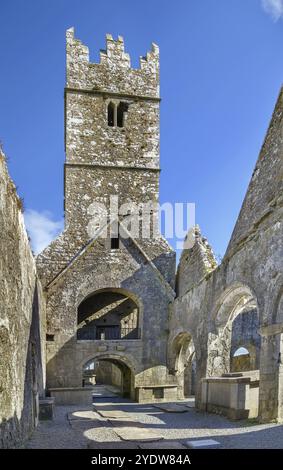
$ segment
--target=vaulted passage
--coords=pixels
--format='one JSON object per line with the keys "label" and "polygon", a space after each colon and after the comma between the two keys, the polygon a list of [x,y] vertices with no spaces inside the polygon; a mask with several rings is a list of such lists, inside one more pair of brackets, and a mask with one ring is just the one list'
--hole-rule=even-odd
{"label": "vaulted passage", "polygon": [[77,340],[116,340],[123,339],[132,340],[140,338],[139,317],[139,308],[135,301],[123,293],[118,290],[114,291],[106,289],[93,294],[85,299],[80,305],[78,309],[78,320]]}
{"label": "vaulted passage", "polygon": [[121,360],[110,357],[100,357],[89,360],[83,367],[83,386],[104,385],[110,385],[115,386],[122,396],[129,398],[133,393],[133,377],[130,368]]}

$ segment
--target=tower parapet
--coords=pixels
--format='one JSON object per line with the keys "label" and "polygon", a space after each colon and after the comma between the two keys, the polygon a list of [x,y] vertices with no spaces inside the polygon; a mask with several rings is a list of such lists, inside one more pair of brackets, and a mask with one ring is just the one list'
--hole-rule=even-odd
{"label": "tower parapet", "polygon": [[[159,50],[157,45],[153,44],[152,49],[146,56],[140,58],[140,68],[132,68],[129,54],[125,51],[123,38],[119,35],[116,41],[110,34],[106,34],[106,49],[100,51],[100,63],[91,63],[89,59],[89,48],[74,36],[74,29],[70,28],[66,35],[67,45],[66,49],[67,61],[67,66],[65,96],[65,131],[66,165],[82,165],[141,168],[155,170],[159,170]],[[155,180],[150,185],[155,187],[154,192],[158,193],[158,175],[150,175]],[[72,170],[66,167],[66,183],[68,186],[68,176]],[[100,175],[93,174],[93,178],[101,179]],[[143,178],[146,186],[149,176]],[[134,181],[128,181],[128,187],[132,186]]]}
{"label": "tower parapet", "polygon": [[79,40],[75,38],[74,32],[74,28],[69,28],[66,33],[67,53],[67,87],[72,88],[110,92],[115,93],[159,98],[159,49],[157,45],[152,43],[151,51],[147,52],[146,56],[140,57],[140,68],[132,68],[129,54],[125,52],[124,41],[120,35],[116,41],[110,34],[106,34],[106,49],[100,51],[100,63],[91,63],[89,60],[89,48]]}

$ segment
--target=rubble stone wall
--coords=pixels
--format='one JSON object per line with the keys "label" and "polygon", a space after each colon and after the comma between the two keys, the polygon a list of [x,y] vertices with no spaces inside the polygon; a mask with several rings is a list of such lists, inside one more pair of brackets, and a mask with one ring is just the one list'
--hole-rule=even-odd
{"label": "rubble stone wall", "polygon": [[12,448],[20,445],[30,434],[36,425],[38,418],[38,397],[44,394],[45,380],[45,303],[40,282],[37,277],[35,262],[30,247],[24,224],[22,210],[22,203],[16,192],[16,188],[9,175],[6,164],[4,154],[0,151],[0,448]]}

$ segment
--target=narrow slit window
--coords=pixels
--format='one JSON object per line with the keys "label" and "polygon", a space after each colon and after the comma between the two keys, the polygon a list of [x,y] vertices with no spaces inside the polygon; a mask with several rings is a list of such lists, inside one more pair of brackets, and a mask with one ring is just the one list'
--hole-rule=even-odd
{"label": "narrow slit window", "polygon": [[119,249],[120,244],[119,235],[116,237],[111,237],[111,248],[112,250],[116,250]]}
{"label": "narrow slit window", "polygon": [[118,224],[116,228],[112,232],[110,236],[111,250],[116,250],[120,248],[120,241],[119,236],[120,238],[119,230],[120,232],[119,221]]}
{"label": "narrow slit window", "polygon": [[53,334],[46,334],[46,341],[51,342],[55,341],[55,335]]}
{"label": "narrow slit window", "polygon": [[124,102],[120,102],[117,108],[117,126],[120,127],[124,127],[124,122],[125,114],[128,110],[128,104]]}
{"label": "narrow slit window", "polygon": [[113,127],[114,125],[115,106],[114,105],[111,101],[108,106],[108,126],[109,126]]}

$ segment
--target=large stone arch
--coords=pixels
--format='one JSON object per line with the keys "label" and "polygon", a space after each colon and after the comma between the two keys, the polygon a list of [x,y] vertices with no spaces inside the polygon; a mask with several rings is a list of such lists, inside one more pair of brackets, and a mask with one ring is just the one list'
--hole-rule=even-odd
{"label": "large stone arch", "polygon": [[140,296],[138,294],[131,290],[123,287],[120,283],[109,283],[111,284],[106,284],[103,286],[97,287],[97,285],[93,286],[91,286],[87,289],[84,291],[83,287],[81,286],[77,294],[76,299],[76,309],[84,299],[95,293],[105,292],[110,291],[115,292],[119,292],[131,298],[142,308],[143,306]]}
{"label": "large stone arch", "polygon": [[215,302],[212,308],[211,319],[212,328],[208,336],[208,357],[207,372],[208,376],[218,376],[230,372],[231,354],[232,325],[237,316],[241,314],[247,307],[258,309],[257,299],[254,292],[248,285],[237,282],[228,286]]}
{"label": "large stone arch", "polygon": [[216,330],[218,330],[225,326],[228,322],[234,319],[240,312],[243,307],[249,302],[253,302],[258,308],[257,302],[257,298],[255,293],[248,285],[237,282],[233,284],[226,288],[224,293],[217,299],[212,309],[212,313],[211,318],[214,323]]}
{"label": "large stone arch", "polygon": [[78,286],[75,295],[75,308],[77,313],[79,305],[88,297],[97,293],[104,292],[118,292],[125,295],[131,299],[137,304],[139,311],[139,325],[141,338],[143,334],[144,304],[140,295],[138,287],[136,289],[134,284],[124,285],[128,283],[123,282],[106,275],[94,276],[91,272],[88,277],[87,275]]}
{"label": "large stone arch", "polygon": [[122,377],[122,381],[121,388],[122,396],[130,398],[135,399],[135,371],[137,367],[134,361],[134,359],[121,354],[111,353],[99,352],[97,353],[89,354],[84,358],[80,362],[79,366],[81,369],[83,375],[83,370],[84,366],[92,360],[96,361],[98,360],[112,363],[120,369]]}
{"label": "large stone arch", "polygon": [[141,339],[143,305],[138,296],[137,296],[130,291],[125,289],[119,288],[106,287],[90,293],[77,307],[77,325],[78,323],[77,336],[78,339],[102,339],[100,335],[104,335],[106,339]]}
{"label": "large stone arch", "polygon": [[115,360],[119,361],[124,364],[135,374],[138,369],[138,364],[134,357],[126,354],[122,352],[109,352],[101,351],[103,352],[92,351],[94,352],[90,352],[86,353],[84,357],[79,360],[77,365],[81,368],[88,362],[93,359],[106,360]]}

